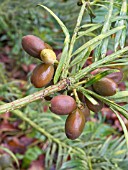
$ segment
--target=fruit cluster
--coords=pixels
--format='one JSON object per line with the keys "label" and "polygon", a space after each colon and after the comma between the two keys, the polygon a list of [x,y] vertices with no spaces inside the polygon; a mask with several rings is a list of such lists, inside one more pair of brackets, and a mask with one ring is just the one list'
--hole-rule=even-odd
{"label": "fruit cluster", "polygon": [[51,46],[43,41],[39,38],[33,35],[27,35],[22,38],[22,46],[23,48],[29,55],[34,57],[37,58],[43,62],[44,63],[39,64],[34,70],[31,77],[31,83],[37,88],[41,88],[45,86],[51,81],[54,74],[54,64],[57,60],[56,59],[56,55],[53,50]]}
{"label": "fruit cluster", "polygon": [[86,107],[82,107],[78,108],[76,102],[73,97],[72,97],[68,95],[61,95],[53,97],[51,101],[51,105],[50,110],[54,113],[60,115],[68,115],[68,116],[65,123],[65,132],[67,137],[72,140],[78,138],[82,132],[84,128],[87,118],[90,114],[90,112],[88,108]]}
{"label": "fruit cluster", "polygon": [[[118,88],[118,84],[120,83],[123,78],[123,73],[119,68],[118,72],[115,72],[110,74],[96,82],[92,85],[91,90],[102,96],[111,96],[115,94],[116,94],[117,88]],[[96,113],[102,109],[103,107],[103,102],[97,99],[96,98],[97,103],[96,105],[92,104],[86,97],[84,100],[86,103],[87,107],[91,110]],[[110,68],[102,68],[94,70],[94,71],[90,74],[95,75],[101,72],[108,70],[110,70]]]}
{"label": "fruit cluster", "polygon": [[[100,111],[103,107],[103,102],[97,99],[94,100],[98,103],[94,105],[88,98],[87,98],[80,92],[77,93],[80,102],[78,105],[75,100],[73,95],[71,98],[71,92],[69,91],[68,90],[67,95],[61,94],[52,98],[50,98],[51,104],[50,110],[54,113],[58,115],[68,115],[68,116],[65,123],[65,130],[66,136],[70,139],[74,140],[80,136],[84,128],[86,121],[87,121],[90,114],[90,110],[96,113]],[[22,43],[23,49],[30,55],[41,60],[43,63],[37,66],[34,70],[31,77],[31,82],[36,88],[40,88],[45,86],[49,84],[52,80],[54,73],[54,63],[59,62],[60,58],[61,58],[61,54],[58,55],[56,60],[56,56],[51,46],[50,46],[37,37],[32,35],[28,35],[24,37],[23,36]],[[101,79],[97,81],[90,87],[88,88],[93,91],[102,96],[111,96],[115,94],[118,86],[117,85],[122,79],[123,78],[123,74],[121,70],[119,70],[119,72],[112,73]],[[101,72],[108,70],[110,70],[110,68],[100,68],[102,69],[97,69],[92,72],[92,77]],[[46,100],[50,96],[46,96]]]}

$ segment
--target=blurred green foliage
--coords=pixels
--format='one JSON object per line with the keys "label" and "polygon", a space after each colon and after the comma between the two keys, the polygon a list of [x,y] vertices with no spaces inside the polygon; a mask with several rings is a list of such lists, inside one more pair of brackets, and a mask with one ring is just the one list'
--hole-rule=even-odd
{"label": "blurred green foliage", "polygon": [[[32,1],[28,0],[17,1],[15,0],[0,0],[0,47],[4,47],[7,46],[11,47],[11,52],[9,52],[9,56],[16,59],[18,63],[22,62],[28,64],[29,64],[33,61],[36,62],[36,60],[30,59],[22,49],[21,44],[21,40],[22,36],[29,34],[33,34],[38,36],[48,43],[53,46],[54,49],[61,49],[63,46],[63,41],[64,39],[62,31],[55,20],[46,11],[41,9],[38,7],[36,7],[37,4],[42,3],[49,7],[49,8],[53,10],[56,14],[67,26],[70,31],[71,34],[76,23],[77,15],[80,9],[80,8],[77,4],[78,0],[68,0],[66,1],[62,0],[58,2],[58,0],[50,1],[52,0],[43,0],[43,2],[40,0],[39,1],[33,0]],[[88,10],[86,11],[85,16],[83,22],[90,23],[91,21],[94,23],[103,23],[108,10],[107,7],[108,2],[99,1],[99,2],[92,6],[92,10],[95,16],[95,18],[90,18],[90,14]],[[115,16],[119,14],[120,10],[120,1],[116,1],[115,4],[114,12],[113,17],[115,14]],[[77,46],[82,43],[88,40],[88,36],[85,37],[80,39],[78,44],[77,42]],[[96,35],[100,32],[101,28],[100,28],[95,31]]]}
{"label": "blurred green foliage", "polygon": [[[126,142],[124,136],[119,133],[115,130],[109,125],[105,124],[103,119],[101,117],[100,121],[91,121],[87,122],[84,130],[82,134],[78,139],[74,141],[67,139],[64,131],[64,127],[66,116],[59,116],[52,113],[48,111],[43,113],[42,102],[35,102],[30,104],[23,109],[23,114],[28,117],[28,119],[32,121],[39,126],[42,130],[46,131],[49,138],[42,134],[36,131],[31,131],[33,132],[28,134],[29,137],[33,137],[37,139],[39,143],[46,143],[47,148],[42,151],[38,148],[32,148],[30,147],[24,156],[16,155],[23,160],[22,166],[27,166],[25,158],[27,158],[27,161],[30,162],[32,158],[34,161],[38,155],[43,153],[45,156],[45,168],[50,169],[55,166],[55,169],[60,169],[65,170],[69,169],[74,170],[78,169],[81,170],[90,170],[90,168],[97,170],[108,170],[117,168],[119,170],[127,170],[126,167],[127,163],[126,160],[128,160],[127,149]],[[33,155],[33,150],[36,156],[32,157],[28,155]],[[30,128],[27,125],[26,128]],[[124,169],[121,167],[125,167]]]}
{"label": "blurred green foliage", "polygon": [[0,47],[4,47],[7,46],[11,48],[11,52],[9,51],[8,55],[13,58],[17,59],[18,63],[22,62],[28,64],[31,62],[31,58],[29,62],[29,58],[28,57],[26,61],[26,55],[24,51],[22,50],[21,43],[22,36],[29,34],[33,34],[38,36],[44,40],[45,41],[51,44],[55,44],[56,48],[60,48],[61,44],[56,41],[55,38],[54,34],[57,34],[60,28],[55,28],[55,26],[53,18],[49,17],[49,15],[45,13],[47,12],[41,10],[37,7],[36,6],[38,2],[34,0],[32,1],[28,0],[18,1],[14,0],[10,1],[8,0],[4,0],[0,2]]}

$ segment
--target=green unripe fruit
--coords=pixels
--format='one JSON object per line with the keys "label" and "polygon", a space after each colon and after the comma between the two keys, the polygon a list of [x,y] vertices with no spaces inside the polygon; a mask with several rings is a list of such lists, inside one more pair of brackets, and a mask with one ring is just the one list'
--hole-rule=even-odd
{"label": "green unripe fruit", "polygon": [[60,115],[66,115],[70,113],[76,109],[76,104],[75,100],[71,97],[67,95],[58,95],[60,96],[56,96],[52,98],[51,102],[51,106],[50,110],[54,113]]}
{"label": "green unripe fruit", "polygon": [[58,62],[56,59],[56,55],[54,51],[50,49],[43,49],[40,54],[41,59],[44,63],[49,64],[55,64],[53,63]]}
{"label": "green unripe fruit", "polygon": [[93,84],[93,88],[95,91],[96,92],[101,95],[104,96],[111,96],[115,94],[116,94],[117,86],[117,85],[112,79],[106,78],[102,78],[102,79],[98,81]]}
{"label": "green unripe fruit", "polygon": [[39,59],[41,59],[40,56],[41,51],[44,49],[51,49],[51,46],[46,43],[36,36],[32,35],[27,35],[23,37],[22,40],[22,46],[23,48],[29,55]]}
{"label": "green unripe fruit", "polygon": [[41,64],[37,66],[34,70],[31,77],[31,82],[36,88],[40,88],[46,86],[51,81],[54,74],[54,69],[53,65],[47,64]]}
{"label": "green unripe fruit", "polygon": [[65,133],[68,138],[73,140],[79,137],[81,134],[84,128],[85,124],[85,117],[83,113],[80,109],[77,108],[77,109],[70,114],[69,115],[66,120],[65,125]]}
{"label": "green unripe fruit", "polygon": [[95,105],[92,103],[86,98],[85,97],[85,101],[88,108],[95,113],[99,112],[103,107],[103,103],[99,100],[98,99],[94,99],[97,101],[97,104]]}

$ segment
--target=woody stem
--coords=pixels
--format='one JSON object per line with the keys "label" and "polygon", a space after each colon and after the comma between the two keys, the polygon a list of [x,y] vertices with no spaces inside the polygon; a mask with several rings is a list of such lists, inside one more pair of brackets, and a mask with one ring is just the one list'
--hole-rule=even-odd
{"label": "woody stem", "polygon": [[9,103],[1,105],[0,108],[0,113],[8,112],[14,110],[18,108],[20,108],[28,104],[29,103],[30,103],[37,100],[42,99],[46,96],[55,92],[62,90],[66,88],[68,83],[67,84],[67,79],[62,79],[64,80],[61,80],[58,84],[50,86],[49,87],[38,92],[32,94],[23,98],[19,99]]}

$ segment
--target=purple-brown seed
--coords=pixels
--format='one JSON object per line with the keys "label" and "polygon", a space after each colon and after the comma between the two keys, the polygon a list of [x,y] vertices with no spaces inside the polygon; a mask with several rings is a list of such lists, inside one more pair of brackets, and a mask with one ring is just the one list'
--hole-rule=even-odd
{"label": "purple-brown seed", "polygon": [[37,66],[33,71],[31,78],[31,82],[36,88],[40,88],[45,86],[51,82],[49,81],[51,81],[54,74],[54,69],[53,65],[45,64],[41,64]]}
{"label": "purple-brown seed", "polygon": [[22,46],[23,48],[29,55],[39,59],[41,59],[40,56],[40,52],[44,49],[52,49],[52,47],[48,44],[43,41],[38,37],[33,35],[27,35],[23,37],[22,40]]}
{"label": "purple-brown seed", "polygon": [[74,110],[76,109],[76,104],[75,100],[71,97],[67,95],[58,95],[60,96],[55,96],[51,101],[51,106],[50,110],[54,113],[60,115],[66,115],[70,113]]}
{"label": "purple-brown seed", "polygon": [[98,81],[93,84],[93,88],[95,91],[96,92],[101,95],[104,96],[111,96],[115,94],[116,94],[117,89],[117,85],[112,79],[106,78],[102,78],[102,79]]}
{"label": "purple-brown seed", "polygon": [[65,125],[65,133],[68,138],[72,140],[73,140],[79,137],[81,134],[84,128],[85,124],[85,117],[83,113],[80,109],[77,108],[77,109],[70,114],[69,115],[66,120]]}
{"label": "purple-brown seed", "polygon": [[97,102],[97,104],[95,105],[92,103],[86,98],[85,97],[85,102],[88,108],[95,113],[99,112],[103,107],[103,102],[99,101],[101,100],[95,99]]}

